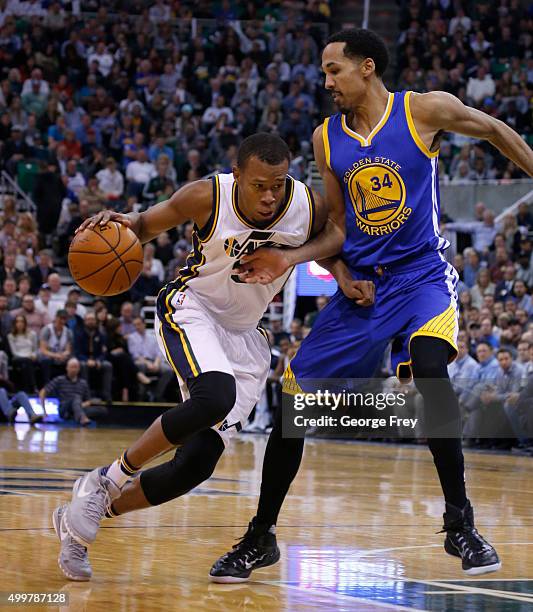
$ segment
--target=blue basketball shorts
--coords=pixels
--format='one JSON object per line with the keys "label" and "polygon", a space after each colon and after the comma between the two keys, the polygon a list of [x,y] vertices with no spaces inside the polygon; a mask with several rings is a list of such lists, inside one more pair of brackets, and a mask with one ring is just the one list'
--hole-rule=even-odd
{"label": "blue basketball shorts", "polygon": [[458,275],[454,268],[446,261],[441,253],[432,252],[411,260],[385,268],[381,275],[374,273],[352,272],[353,278],[371,280],[376,284],[375,303],[369,307],[360,307],[338,290],[326,307],[319,314],[310,333],[305,339],[290,364],[285,375],[287,380],[322,379],[371,378],[380,365],[386,348],[392,341],[392,365],[397,377],[404,382],[411,379],[410,341],[416,336],[427,336],[443,339],[451,345],[450,361],[456,358],[457,350],[458,319],[456,286]]}

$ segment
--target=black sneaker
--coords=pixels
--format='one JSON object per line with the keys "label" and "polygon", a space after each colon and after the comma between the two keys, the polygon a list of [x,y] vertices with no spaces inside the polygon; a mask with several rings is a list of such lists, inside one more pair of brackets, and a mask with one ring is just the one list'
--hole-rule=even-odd
{"label": "black sneaker", "polygon": [[209,574],[209,578],[212,582],[221,583],[231,583],[246,582],[253,570],[273,565],[279,560],[280,554],[273,526],[257,525],[255,517],[249,524],[248,530],[231,551],[219,558],[212,567]]}
{"label": "black sneaker", "polygon": [[502,567],[496,550],[478,532],[474,525],[474,517],[473,508],[468,500],[466,504],[462,510],[450,504],[446,504],[446,511],[443,516],[444,522],[443,530],[438,533],[446,532],[446,538],[444,544],[445,551],[451,555],[462,558],[462,569],[466,574],[475,575],[497,571]]}

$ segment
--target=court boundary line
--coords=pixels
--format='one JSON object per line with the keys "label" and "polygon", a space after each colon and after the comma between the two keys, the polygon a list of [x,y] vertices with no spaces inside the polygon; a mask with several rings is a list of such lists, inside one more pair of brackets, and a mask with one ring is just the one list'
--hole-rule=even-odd
{"label": "court boundary line", "polygon": [[[493,589],[468,586],[454,585],[453,583],[445,582],[444,585],[451,590],[468,594],[492,596],[500,599],[504,599],[531,603],[533,599],[532,597],[526,594],[519,594],[513,591],[502,591]],[[421,584],[426,584],[429,586],[442,587],[443,583],[438,581],[407,578],[399,577],[398,580],[414,582]]]}
{"label": "court boundary line", "polygon": [[327,595],[344,602],[357,603],[393,610],[409,612],[431,612],[424,608],[414,608],[403,605],[377,601],[360,597],[354,597],[342,593],[338,593],[327,588],[322,589],[318,588],[308,588],[281,581],[253,580],[249,584],[261,584],[281,588],[297,590],[297,591],[317,595]]}

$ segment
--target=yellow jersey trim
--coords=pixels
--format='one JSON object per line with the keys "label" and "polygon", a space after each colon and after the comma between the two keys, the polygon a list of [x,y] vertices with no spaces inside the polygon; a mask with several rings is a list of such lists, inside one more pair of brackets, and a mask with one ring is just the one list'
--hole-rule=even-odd
{"label": "yellow jersey trim", "polygon": [[201,237],[198,231],[198,237],[200,238],[200,242],[205,243],[209,241],[213,235],[218,222],[220,206],[220,192],[219,175],[214,175],[214,213],[212,219],[210,218],[207,223],[209,224],[211,221],[211,226],[207,235],[204,239]]}
{"label": "yellow jersey trim", "polygon": [[302,389],[298,384],[295,376],[293,372],[289,363],[284,373],[282,380],[282,389],[283,393],[294,395],[298,393],[303,393]]}
{"label": "yellow jersey trim", "polygon": [[280,210],[276,216],[268,226],[260,227],[254,225],[245,218],[238,208],[238,192],[237,183],[235,180],[232,187],[232,207],[237,217],[243,224],[252,229],[257,229],[266,230],[271,229],[279,222],[280,222],[287,212],[293,199],[295,182],[293,178],[288,175],[286,179],[290,182],[289,189],[289,193],[284,195],[286,200],[284,207]]}
{"label": "yellow jersey trim", "polygon": [[322,128],[322,132],[323,140],[325,154],[326,164],[331,171],[331,155],[329,139],[328,128],[330,118],[328,116],[324,121]]}
{"label": "yellow jersey trim", "polygon": [[[193,245],[191,250],[187,257],[184,267],[179,271],[179,275],[174,282],[178,281],[181,283],[179,289],[181,292],[187,288],[187,282],[192,279],[197,277],[199,274],[198,269],[206,263],[206,259],[204,254],[202,251],[202,246],[204,242],[201,239],[196,230],[193,233],[192,241]],[[195,263],[189,264],[190,260],[198,257],[200,259]]]}
{"label": "yellow jersey trim", "polygon": [[167,309],[165,316],[167,322],[172,329],[178,333],[186,357],[194,377],[199,376],[200,370],[191,348],[187,337],[185,333],[172,319],[172,308],[170,301],[173,295],[179,290],[173,289],[167,296],[165,301]]}
{"label": "yellow jersey trim", "polygon": [[172,359],[170,352],[166,343],[162,329],[162,325],[160,325],[159,328],[159,334],[165,349],[166,357],[167,355],[167,360],[173,368],[174,372],[179,380],[183,381],[184,379],[179,372],[173,360]]}
{"label": "yellow jersey trim", "polygon": [[347,126],[345,114],[341,115],[341,125],[345,133],[359,142],[363,147],[367,147],[371,145],[372,140],[376,135],[384,126],[388,120],[393,107],[394,97],[394,93],[389,92],[386,108],[380,120],[367,137],[365,138]]}
{"label": "yellow jersey trim", "polygon": [[405,112],[410,133],[412,137],[416,144],[423,154],[429,158],[437,157],[439,153],[439,149],[434,152],[430,151],[420,137],[416,129],[412,116],[410,108],[410,98],[413,91],[407,91],[404,97],[404,102]]}
{"label": "yellow jersey trim", "polygon": [[309,210],[309,227],[306,239],[307,242],[311,236],[314,220],[315,212],[315,208],[314,199],[310,188],[305,184],[305,189],[308,200]]}

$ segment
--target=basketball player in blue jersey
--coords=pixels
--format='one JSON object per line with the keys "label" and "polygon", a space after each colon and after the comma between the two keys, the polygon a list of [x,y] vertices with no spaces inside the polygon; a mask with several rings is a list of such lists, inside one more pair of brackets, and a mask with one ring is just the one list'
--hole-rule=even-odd
{"label": "basketball player in blue jersey", "polygon": [[[365,378],[372,376],[381,360],[385,349],[392,341],[392,362],[399,379],[413,379],[424,399],[426,422],[435,427],[447,423],[460,423],[459,405],[448,378],[447,365],[457,356],[457,273],[442,255],[448,244],[439,234],[439,190],[437,162],[440,136],[447,130],[488,141],[529,175],[533,175],[533,154],[525,142],[505,124],[479,111],[463,105],[456,97],[440,91],[420,95],[410,92],[390,93],[381,78],[387,67],[388,55],[384,42],[371,31],[350,29],[331,36],[322,54],[322,67],[326,77],[325,84],[339,110],[315,131],[313,140],[315,157],[324,182],[326,201],[335,207],[344,204],[346,238],[339,258],[328,263],[339,283],[339,291],[319,315],[309,336],[305,339],[285,374],[286,388],[306,379]],[[284,499],[301,462],[304,439],[283,439],[281,418],[278,413],[267,445],[258,510],[241,542],[214,564],[209,577],[216,582],[246,581],[253,569],[274,563],[279,557],[274,528]],[[444,528],[446,552],[462,559],[463,570],[472,575],[499,570],[501,566],[496,550],[476,532],[472,507],[465,492],[463,453],[458,425],[456,438],[428,440],[445,498]],[[251,282],[269,282],[299,258],[299,250],[260,249],[245,259],[241,277]],[[375,304],[367,309],[356,305],[345,288],[355,279],[371,281],[375,286]]]}

